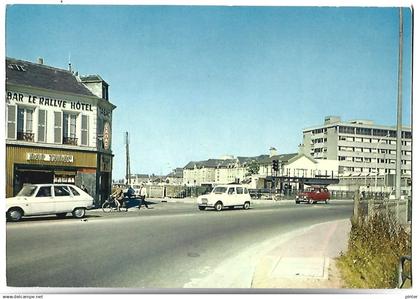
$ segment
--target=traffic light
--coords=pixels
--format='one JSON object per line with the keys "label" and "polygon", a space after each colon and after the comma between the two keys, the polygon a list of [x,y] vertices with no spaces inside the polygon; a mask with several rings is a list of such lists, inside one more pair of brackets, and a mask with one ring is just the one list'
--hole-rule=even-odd
{"label": "traffic light", "polygon": [[279,160],[273,160],[272,163],[272,168],[274,171],[278,171],[279,169]]}

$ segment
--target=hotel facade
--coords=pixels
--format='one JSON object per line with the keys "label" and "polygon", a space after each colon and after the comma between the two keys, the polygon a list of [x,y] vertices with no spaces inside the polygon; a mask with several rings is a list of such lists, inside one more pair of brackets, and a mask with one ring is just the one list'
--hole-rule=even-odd
{"label": "hotel facade", "polygon": [[71,71],[71,65],[68,70],[51,67],[44,64],[42,58],[36,63],[9,58],[6,59],[6,197],[14,196],[24,184],[33,183],[57,183],[62,182],[85,186],[93,197],[97,206],[107,198],[111,191],[112,179],[112,163],[113,157],[111,145],[112,112],[116,107],[108,99],[108,85],[99,75],[87,76],[83,77]]}

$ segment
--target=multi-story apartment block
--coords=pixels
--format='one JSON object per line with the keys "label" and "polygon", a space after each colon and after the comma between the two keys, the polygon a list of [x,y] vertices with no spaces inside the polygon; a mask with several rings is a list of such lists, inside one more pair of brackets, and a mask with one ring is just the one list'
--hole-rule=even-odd
{"label": "multi-story apartment block", "polygon": [[[365,185],[378,188],[377,186],[392,187],[396,169],[396,151],[397,133],[395,127],[376,125],[371,121],[365,120],[341,121],[340,117],[334,116],[327,116],[323,125],[316,126],[309,128],[303,129],[303,142],[301,145],[301,151],[307,155],[311,156],[315,159],[322,159],[337,160],[339,163],[339,174],[343,182],[348,178],[359,178],[358,185]],[[402,185],[407,187],[411,181],[411,173],[412,135],[410,127],[403,127],[402,132],[402,176],[403,180]],[[372,189],[374,192],[379,190]]]}
{"label": "multi-story apartment block", "polygon": [[97,206],[111,193],[112,169],[111,131],[112,125],[112,111],[116,108],[108,99],[108,84],[98,75],[82,77],[72,71],[51,67],[44,64],[42,58],[35,63],[10,58],[6,58],[6,193],[8,197],[16,194],[25,183],[42,183],[65,182],[86,186],[90,194],[94,197]]}

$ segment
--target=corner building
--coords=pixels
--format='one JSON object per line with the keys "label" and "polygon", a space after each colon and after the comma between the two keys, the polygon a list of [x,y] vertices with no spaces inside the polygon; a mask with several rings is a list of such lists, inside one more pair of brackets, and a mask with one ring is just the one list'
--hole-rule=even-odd
{"label": "corner building", "polygon": [[90,194],[94,197],[96,207],[110,195],[112,183],[112,163],[113,157],[111,145],[112,112],[116,107],[108,99],[108,85],[99,75],[81,77],[69,70],[60,69],[44,65],[42,58],[36,63],[9,58],[6,59],[6,197],[14,196],[26,183],[57,183],[62,182],[86,186]]}

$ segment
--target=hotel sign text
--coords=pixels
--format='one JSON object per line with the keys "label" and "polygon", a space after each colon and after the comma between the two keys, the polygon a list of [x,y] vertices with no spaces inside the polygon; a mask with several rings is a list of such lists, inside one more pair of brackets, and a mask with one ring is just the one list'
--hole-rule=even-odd
{"label": "hotel sign text", "polygon": [[56,107],[59,108],[76,110],[83,111],[93,111],[91,104],[84,103],[79,101],[70,101],[61,99],[57,99],[39,96],[31,95],[25,95],[21,93],[12,92],[7,90],[6,94],[8,102],[12,101],[37,105],[42,106]]}
{"label": "hotel sign text", "polygon": [[26,160],[29,161],[39,161],[56,162],[73,163],[73,155],[50,154],[38,153],[27,153],[26,156]]}

